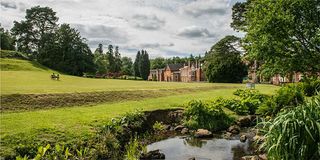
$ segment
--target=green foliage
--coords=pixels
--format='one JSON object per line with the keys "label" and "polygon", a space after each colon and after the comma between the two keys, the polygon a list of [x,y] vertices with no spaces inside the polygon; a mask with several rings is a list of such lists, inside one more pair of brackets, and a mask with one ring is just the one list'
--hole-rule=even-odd
{"label": "green foliage", "polygon": [[257,109],[262,103],[268,99],[268,97],[267,96],[260,93],[256,90],[251,90],[245,89],[247,90],[239,89],[232,93],[240,98],[231,99],[227,99],[219,98],[212,102],[222,107],[224,107],[230,109],[230,110],[235,112],[239,115],[255,114],[255,113]]}
{"label": "green foliage", "polygon": [[67,24],[62,24],[57,31],[55,35],[55,45],[51,46],[43,52],[44,53],[39,55],[37,60],[41,63],[53,69],[73,75],[82,76],[85,71],[91,73],[95,71],[95,66],[93,62],[94,57],[89,47],[76,29],[72,28]]}
{"label": "green foliage", "polygon": [[0,46],[1,50],[14,50],[15,48],[14,38],[12,36],[9,32],[4,30],[5,29],[1,27],[1,23],[0,25],[0,44],[1,42]]}
{"label": "green foliage", "polygon": [[[31,157],[35,157],[34,159],[40,160],[45,159],[60,159],[64,160],[71,159],[100,159],[119,158],[123,156],[123,154],[132,156],[133,155],[139,155],[135,153],[143,149],[141,144],[135,139],[129,143],[129,145],[125,146],[131,139],[139,133],[143,133],[145,128],[144,124],[145,116],[142,112],[137,110],[133,112],[125,114],[123,117],[119,117],[115,119],[103,126],[97,129],[96,135],[90,136],[86,138],[83,137],[76,142],[67,140],[63,145],[58,145],[57,143],[64,140],[56,136],[53,141],[40,140],[37,136],[33,137],[25,138],[20,139],[20,145],[15,148],[16,154],[21,159]],[[12,139],[12,140],[9,139],[4,141],[7,143],[11,143],[11,140],[14,145],[16,140]],[[54,148],[51,147],[50,144],[55,144]],[[49,144],[44,147],[43,148],[43,144]]]}
{"label": "green foliage", "polygon": [[295,108],[279,113],[275,119],[271,120],[265,124],[266,136],[265,134],[266,140],[262,146],[266,150],[268,154],[268,159],[280,159],[289,160],[294,159],[299,160],[314,159],[320,159],[320,97],[318,96],[305,103]]}
{"label": "green foliage", "polygon": [[157,57],[157,58],[150,60],[151,64],[151,69],[161,69],[166,67],[166,59],[162,57]]}
{"label": "green foliage", "polygon": [[27,55],[21,52],[15,51],[5,50],[1,49],[0,52],[0,57],[3,58],[13,58],[17,59],[28,60],[28,59]]}
{"label": "green foliage", "polygon": [[244,10],[245,10],[243,18],[241,18],[244,22],[240,28],[244,28],[247,33],[244,39],[244,47],[249,55],[264,63],[264,68],[273,74],[285,74],[299,71],[302,72],[315,73],[319,71],[320,67],[319,58],[320,60],[320,48],[318,44],[320,44],[320,18],[319,16],[320,12],[319,7],[320,5],[318,0],[279,0],[275,1],[269,0],[255,0],[243,6],[245,7],[239,10],[239,15]]}
{"label": "green foliage", "polygon": [[133,63],[131,58],[127,57],[122,57],[121,62],[122,60],[122,64],[121,69],[122,74],[130,76],[134,75],[133,74]]}
{"label": "green foliage", "polygon": [[148,51],[142,50],[140,51],[138,51],[136,57],[134,64],[134,73],[135,77],[140,77],[144,80],[148,80],[147,79],[149,75],[150,69],[150,63],[149,56],[147,52]]}
{"label": "green foliage", "polygon": [[238,2],[233,5],[232,10],[232,20],[233,20],[231,24],[230,25],[234,30],[239,31],[245,31],[246,29],[247,23],[246,25],[245,13],[247,10],[247,6],[250,2],[252,0],[248,0],[244,2]]}
{"label": "green foliage", "polygon": [[194,101],[190,101],[186,107],[184,114],[184,119],[183,121],[186,126],[192,129],[195,129],[202,128],[214,131],[225,129],[231,124],[233,120],[223,111],[219,104],[215,103],[211,103],[192,100]]}
{"label": "green foliage", "polygon": [[18,44],[18,50],[22,52],[28,53],[33,58],[38,59],[40,55],[46,54],[46,53],[54,43],[54,33],[58,26],[57,24],[58,18],[53,10],[48,7],[44,7],[36,6],[26,10],[26,19],[20,22],[14,21],[14,26],[11,31],[16,38]]}
{"label": "green foliage", "polygon": [[[94,156],[91,152],[90,154],[89,148],[81,148],[80,150],[76,150],[76,153],[74,154],[71,153],[68,147],[57,145],[54,146],[56,147],[51,147],[51,145],[49,144],[45,146],[46,147],[40,146],[38,149],[38,151],[36,155],[32,160],[45,160],[49,159],[56,160],[62,160],[77,159],[82,160],[86,159],[90,159],[94,158]],[[29,159],[27,155],[26,155],[23,157],[20,156],[16,157],[16,160],[27,160]]]}
{"label": "green foliage", "polygon": [[147,52],[147,51],[142,50],[141,53],[139,63],[139,69],[140,77],[145,80],[147,80],[148,77],[150,72],[150,63],[149,56]]}
{"label": "green foliage", "polygon": [[125,159],[128,160],[139,160],[142,153],[146,153],[146,146],[140,143],[137,138],[132,139],[128,144],[127,144],[125,148],[126,148]]}
{"label": "green foliage", "polygon": [[305,95],[311,97],[309,96],[313,96],[317,94],[317,92],[320,92],[320,79],[314,78],[304,78],[303,82],[300,84]]}
{"label": "green foliage", "polygon": [[240,43],[240,38],[233,36],[226,36],[226,37],[222,39],[213,46],[210,51],[207,55],[206,57],[205,70],[206,76],[209,82],[213,82],[236,83],[241,83],[243,79],[247,74],[247,69],[245,65],[241,60],[240,54],[242,53],[238,50]]}
{"label": "green foliage", "polygon": [[140,62],[141,54],[139,50],[136,55],[135,61],[134,64],[134,76],[136,77],[140,77],[140,72],[139,67],[140,69],[139,65],[140,67]]}
{"label": "green foliage", "polygon": [[304,95],[302,89],[294,84],[292,85],[285,86],[278,90],[276,94],[272,96],[269,100],[265,101],[265,103],[261,104],[257,111],[258,114],[269,115],[275,115],[279,112],[284,108],[291,107],[295,107],[300,104],[304,102]]}
{"label": "green foliage", "polygon": [[154,127],[152,127],[155,132],[160,132],[165,130],[164,125],[160,122],[156,121],[153,126]]}
{"label": "green foliage", "polygon": [[14,22],[14,26],[11,31],[14,36],[16,36],[19,51],[27,53],[29,57],[50,68],[66,73],[74,75],[82,76],[84,72],[91,73],[95,71],[95,67],[93,63],[93,55],[89,47],[76,29],[72,28],[67,24],[63,24],[60,26],[57,24],[58,18],[52,8],[36,6],[26,10],[26,19],[20,22]]}

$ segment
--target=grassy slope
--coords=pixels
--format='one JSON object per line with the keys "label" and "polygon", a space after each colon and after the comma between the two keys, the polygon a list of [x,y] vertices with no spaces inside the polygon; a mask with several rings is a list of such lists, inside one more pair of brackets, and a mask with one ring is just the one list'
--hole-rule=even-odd
{"label": "grassy slope", "polygon": [[[224,89],[215,89],[207,91],[196,92],[191,94],[187,93],[157,98],[153,98],[136,101],[131,101],[103,104],[92,106],[73,107],[65,108],[14,113],[1,113],[0,135],[10,135],[18,133],[27,133],[34,129],[51,128],[64,131],[69,131],[78,134],[90,131],[90,125],[100,123],[118,115],[140,108],[146,110],[169,108],[175,107],[187,102],[192,99],[211,99],[218,96],[225,97],[231,97],[235,88],[228,88]],[[235,86],[240,88],[244,88],[245,84],[220,84],[198,83],[176,83],[136,81],[96,79],[90,79],[64,75],[61,76],[61,81],[56,81],[50,80],[49,76],[53,71],[45,68],[38,64],[24,60],[8,59],[1,58],[1,94],[14,94],[18,93],[22,94],[37,93],[61,93],[84,92],[106,91],[115,90],[138,90],[187,88],[218,86]],[[271,94],[277,87],[266,85],[258,85],[257,88],[264,93]]]}

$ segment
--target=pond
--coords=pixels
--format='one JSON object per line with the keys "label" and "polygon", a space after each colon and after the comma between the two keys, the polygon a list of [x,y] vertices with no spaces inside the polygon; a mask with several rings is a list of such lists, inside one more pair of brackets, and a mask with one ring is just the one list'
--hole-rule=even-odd
{"label": "pond", "polygon": [[252,153],[249,146],[250,146],[248,140],[244,143],[240,142],[238,138],[234,138],[229,140],[217,137],[209,139],[198,139],[189,137],[178,136],[170,138],[157,142],[151,144],[146,147],[148,151],[160,149],[159,150],[166,155],[166,159],[173,160],[187,160],[194,157],[197,160],[237,160],[244,156]]}

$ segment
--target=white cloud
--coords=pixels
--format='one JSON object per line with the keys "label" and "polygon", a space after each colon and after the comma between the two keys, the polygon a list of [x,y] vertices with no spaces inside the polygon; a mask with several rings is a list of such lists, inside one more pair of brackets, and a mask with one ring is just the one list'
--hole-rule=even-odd
{"label": "white cloud", "polygon": [[24,19],[26,9],[38,5],[51,7],[56,12],[59,19],[59,23],[68,23],[80,31],[83,37],[88,39],[88,43],[92,49],[96,48],[98,43],[102,43],[106,46],[109,44],[119,45],[122,55],[133,57],[134,59],[137,50],[143,49],[147,49],[150,57],[161,56],[186,56],[192,53],[195,55],[202,54],[207,50],[218,40],[226,35],[233,34],[238,34],[230,28],[231,16],[231,6],[236,0],[165,0],[158,1],[152,0],[94,0],[27,0],[16,0],[14,1],[2,0],[0,13],[1,17],[0,22],[3,27],[10,29],[13,25],[14,20],[19,21]]}

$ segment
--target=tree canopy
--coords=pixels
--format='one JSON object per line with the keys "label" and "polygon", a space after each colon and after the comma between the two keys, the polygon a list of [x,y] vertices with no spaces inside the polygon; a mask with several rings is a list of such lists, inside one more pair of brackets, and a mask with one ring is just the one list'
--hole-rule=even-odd
{"label": "tree canopy", "polygon": [[213,46],[209,52],[207,53],[205,65],[205,70],[206,76],[209,82],[235,83],[240,83],[247,74],[247,70],[245,65],[242,61],[240,56],[241,52],[239,50],[240,38],[233,36],[226,36],[226,37],[222,39],[214,45]]}
{"label": "tree canopy", "polygon": [[1,27],[1,24],[0,26],[0,36],[1,40],[0,38],[1,45],[0,43],[0,48],[6,50],[14,50],[15,48],[14,42],[14,38],[12,36],[9,32],[10,31],[8,31]]}
{"label": "tree canopy", "polygon": [[149,56],[146,50],[142,50],[137,52],[136,57],[134,64],[134,73],[135,77],[140,77],[145,80],[147,80],[150,72],[150,61]]}
{"label": "tree canopy", "polygon": [[270,74],[280,74],[285,75],[292,72],[315,73],[320,70],[320,65],[319,61],[320,57],[320,6],[320,1],[310,0],[290,0],[282,1],[256,0],[237,4],[233,8],[233,21],[232,26],[237,30],[248,32],[247,33],[244,39],[244,47],[248,53],[249,57],[263,62],[262,68]]}
{"label": "tree canopy", "polygon": [[55,12],[50,8],[37,6],[26,10],[25,20],[19,22],[15,21],[11,31],[18,44],[18,50],[22,52],[28,53],[28,56],[44,65],[65,73],[81,76],[86,72],[95,72],[95,66],[93,62],[94,57],[85,39],[81,37],[79,31],[73,28],[71,28],[69,24],[64,24],[60,25],[57,23],[58,19]]}

